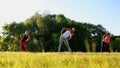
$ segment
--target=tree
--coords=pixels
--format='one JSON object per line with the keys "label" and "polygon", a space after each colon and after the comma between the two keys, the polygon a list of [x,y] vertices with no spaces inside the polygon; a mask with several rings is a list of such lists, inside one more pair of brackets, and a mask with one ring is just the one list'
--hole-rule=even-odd
{"label": "tree", "polygon": [[[29,41],[28,46],[27,45],[29,51],[36,52],[56,51],[57,51],[57,49],[59,42],[60,31],[62,28],[63,27],[68,27],[70,28],[75,27],[76,31],[74,36],[73,36],[71,40],[69,40],[71,49],[76,52],[77,51],[84,51],[84,52],[88,51],[92,51],[92,44],[95,43],[96,47],[96,51],[100,51],[101,35],[103,35],[108,31],[101,25],[96,25],[88,23],[78,22],[75,21],[65,17],[65,16],[61,14],[55,15],[56,14],[52,15],[48,14],[43,16],[40,14],[37,13],[23,22],[18,23],[14,22],[13,22],[9,24],[4,25],[3,28],[3,36],[1,36],[0,41],[0,50],[3,51],[19,51],[19,38],[20,34],[25,32],[27,29],[30,33],[31,39],[31,41]],[[62,49],[62,50],[66,50],[64,46]]]}

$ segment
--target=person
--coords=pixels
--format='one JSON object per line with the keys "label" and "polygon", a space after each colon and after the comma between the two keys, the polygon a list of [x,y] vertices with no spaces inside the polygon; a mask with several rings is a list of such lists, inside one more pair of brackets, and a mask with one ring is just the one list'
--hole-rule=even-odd
{"label": "person", "polygon": [[109,45],[112,35],[111,34],[107,34],[107,35],[103,37],[102,44],[103,42],[102,48],[102,52],[106,52],[104,51],[110,52],[110,45]]}
{"label": "person", "polygon": [[27,43],[30,39],[29,32],[27,31],[25,31],[25,33],[20,35],[20,50],[21,52],[24,48],[25,51],[28,51],[27,44]]}
{"label": "person", "polygon": [[[72,29],[68,28],[62,28],[60,34],[61,32],[61,35],[59,39],[59,41],[58,52],[62,51],[61,50],[61,47],[63,43],[64,42],[67,47],[68,51],[71,52],[72,52],[71,48],[70,48],[68,40],[70,40],[74,34],[75,32],[75,28],[73,27]],[[65,31],[65,32],[64,33],[64,31]]]}

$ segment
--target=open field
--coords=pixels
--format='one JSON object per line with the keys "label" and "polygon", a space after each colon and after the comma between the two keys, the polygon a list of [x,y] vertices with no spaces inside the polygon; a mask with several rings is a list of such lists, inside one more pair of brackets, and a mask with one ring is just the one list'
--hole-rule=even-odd
{"label": "open field", "polygon": [[120,53],[89,53],[77,52],[70,54],[72,53],[64,52],[59,53],[53,52],[40,53],[24,52],[0,52],[0,68],[119,68],[120,66]]}

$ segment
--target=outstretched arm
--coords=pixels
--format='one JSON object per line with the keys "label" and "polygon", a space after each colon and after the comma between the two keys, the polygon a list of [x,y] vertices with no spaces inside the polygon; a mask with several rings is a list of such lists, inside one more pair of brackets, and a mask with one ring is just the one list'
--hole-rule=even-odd
{"label": "outstretched arm", "polygon": [[60,33],[63,34],[64,30],[68,30],[71,31],[71,29],[69,28],[63,28],[65,27],[62,28]]}

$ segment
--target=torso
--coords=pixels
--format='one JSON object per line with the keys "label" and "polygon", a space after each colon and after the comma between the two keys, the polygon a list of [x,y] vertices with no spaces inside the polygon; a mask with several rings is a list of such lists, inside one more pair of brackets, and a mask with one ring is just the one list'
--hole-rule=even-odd
{"label": "torso", "polygon": [[110,36],[106,36],[103,40],[103,42],[108,43],[110,42],[111,37]]}
{"label": "torso", "polygon": [[28,37],[26,34],[23,34],[21,40],[22,41],[26,41]]}
{"label": "torso", "polygon": [[62,35],[64,38],[68,38],[71,34],[69,30],[67,30],[67,31],[62,34]]}

